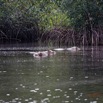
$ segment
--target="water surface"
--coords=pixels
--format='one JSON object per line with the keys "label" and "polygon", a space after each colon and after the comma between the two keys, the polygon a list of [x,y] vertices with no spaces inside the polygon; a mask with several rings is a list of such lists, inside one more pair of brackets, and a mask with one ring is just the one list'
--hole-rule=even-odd
{"label": "water surface", "polygon": [[18,49],[14,47],[14,48],[9,47],[8,51],[7,48],[1,48],[0,55],[0,103],[103,103],[103,53],[102,55],[103,50],[102,47],[91,49],[93,48],[86,48],[85,51],[72,52],[66,51],[61,52],[57,52],[57,54],[53,56],[39,59],[35,58],[30,54],[29,55],[29,51],[37,49],[35,48],[18,48]]}

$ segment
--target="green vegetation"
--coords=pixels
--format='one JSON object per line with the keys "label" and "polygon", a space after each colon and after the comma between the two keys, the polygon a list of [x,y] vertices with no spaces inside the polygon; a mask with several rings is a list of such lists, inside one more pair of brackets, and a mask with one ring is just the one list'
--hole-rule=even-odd
{"label": "green vegetation", "polygon": [[90,0],[92,1],[86,0],[38,0],[1,0],[0,3],[0,43],[15,43],[15,42],[19,43],[28,42],[41,42],[52,45],[60,45],[58,46],[65,45],[98,45],[103,44],[102,38],[103,36],[103,9],[103,1],[101,0]]}
{"label": "green vegetation", "polygon": [[103,1],[101,0],[81,0],[83,1],[79,0],[69,0],[71,1],[65,0],[64,6],[67,11],[68,11],[68,15],[70,19],[71,23],[72,26],[77,33],[76,36],[78,35],[80,37],[78,38],[80,41],[80,38],[83,42],[83,44],[92,45],[90,44],[94,45],[97,45],[103,42],[101,41],[103,40],[100,40],[102,36],[103,32],[103,28],[102,30],[103,26]]}

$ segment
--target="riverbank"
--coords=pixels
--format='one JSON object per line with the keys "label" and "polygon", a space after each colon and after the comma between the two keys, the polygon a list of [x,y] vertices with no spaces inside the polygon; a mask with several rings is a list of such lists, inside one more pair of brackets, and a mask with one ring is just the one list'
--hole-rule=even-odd
{"label": "riverbank", "polygon": [[50,30],[45,31],[35,30],[37,29],[33,30],[34,29],[27,31],[29,30],[25,30],[22,28],[18,33],[18,29],[17,31],[14,30],[18,28],[13,29],[9,29],[4,31],[2,29],[0,35],[1,35],[0,42],[2,44],[25,44],[23,43],[27,44],[40,45],[59,46],[59,47],[64,45],[65,46],[72,46],[76,45],[83,46],[90,46],[90,45],[94,46],[103,45],[103,39],[102,32],[97,31],[94,29],[92,33],[90,38],[89,39],[88,32],[82,31],[77,31],[71,28],[63,27],[58,27],[54,28]]}

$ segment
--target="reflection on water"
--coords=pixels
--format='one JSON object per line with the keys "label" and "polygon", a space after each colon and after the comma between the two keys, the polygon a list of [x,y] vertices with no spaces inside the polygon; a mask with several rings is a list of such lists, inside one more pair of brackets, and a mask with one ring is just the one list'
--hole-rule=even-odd
{"label": "reflection on water", "polygon": [[67,51],[57,52],[57,54],[53,56],[45,58],[39,59],[33,58],[33,56],[28,53],[30,51],[21,51],[23,50],[17,51],[1,51],[0,54],[0,103],[103,103],[103,74],[103,68],[102,70],[103,64],[103,60],[102,47],[96,49],[88,48],[84,51],[81,51],[73,53]]}

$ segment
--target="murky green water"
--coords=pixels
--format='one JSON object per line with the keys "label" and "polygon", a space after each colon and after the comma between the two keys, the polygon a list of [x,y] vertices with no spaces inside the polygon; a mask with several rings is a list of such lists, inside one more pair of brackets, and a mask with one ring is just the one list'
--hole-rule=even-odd
{"label": "murky green water", "polygon": [[101,48],[92,50],[91,48],[84,50],[86,51],[81,51],[73,53],[66,51],[61,52],[57,52],[57,54],[51,57],[50,57],[39,59],[34,58],[31,54],[27,53],[30,51],[1,51],[0,54],[0,103],[103,103],[103,51],[102,46]]}

